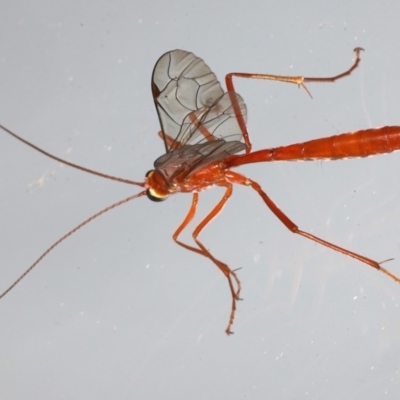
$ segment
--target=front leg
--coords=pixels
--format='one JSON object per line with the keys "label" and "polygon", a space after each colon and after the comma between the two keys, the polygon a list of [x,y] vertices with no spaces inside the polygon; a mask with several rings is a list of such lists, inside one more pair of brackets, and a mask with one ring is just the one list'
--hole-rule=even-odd
{"label": "front leg", "polygon": [[[236,306],[236,301],[240,299],[241,284],[235,272],[229,268],[226,264],[215,258],[200,241],[198,237],[201,232],[208,224],[214,218],[218,215],[233,192],[232,185],[231,183],[225,183],[226,189],[224,196],[211,212],[201,221],[192,234],[193,238],[203,253],[202,254],[210,259],[221,270],[228,280],[229,286],[231,291],[232,301],[231,313],[226,331],[227,335],[232,334],[231,327],[234,321]],[[233,279],[234,279],[237,289],[235,290]]]}
{"label": "front leg", "polygon": [[[225,183],[226,190],[223,197],[217,205],[213,209],[200,223],[195,229],[192,235],[193,238],[199,248],[188,245],[178,240],[180,234],[194,217],[196,211],[198,200],[198,193],[193,193],[193,197],[192,204],[187,215],[182,223],[174,233],[173,238],[175,242],[186,249],[202,255],[208,258],[221,270],[228,280],[229,286],[231,292],[232,300],[231,312],[226,330],[227,335],[232,334],[231,327],[234,321],[236,306],[236,301],[240,299],[239,297],[241,289],[241,284],[235,272],[229,268],[226,264],[215,258],[198,239],[200,233],[208,224],[211,220],[217,216],[231,195],[233,190],[231,183]],[[234,283],[236,284],[236,290]]]}

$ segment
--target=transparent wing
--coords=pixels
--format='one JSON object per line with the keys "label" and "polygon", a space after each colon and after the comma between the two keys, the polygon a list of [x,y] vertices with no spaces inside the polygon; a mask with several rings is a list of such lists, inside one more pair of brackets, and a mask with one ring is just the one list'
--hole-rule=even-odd
{"label": "transparent wing", "polygon": [[191,145],[184,145],[178,149],[172,150],[157,159],[154,164],[155,169],[161,173],[167,182],[171,182],[177,179],[186,177],[200,170],[210,164],[224,159],[230,155],[240,152],[246,148],[244,143],[237,141],[226,141],[222,139]]}
{"label": "transparent wing", "polygon": [[202,59],[189,52],[181,50],[176,50],[165,53],[157,62],[152,75],[152,91],[162,130],[162,134],[167,152],[180,148],[185,145],[192,145],[220,139],[227,141],[240,141],[243,135],[236,118],[234,107],[241,112],[246,122],[247,111],[243,100],[237,93],[225,93],[215,75]]}

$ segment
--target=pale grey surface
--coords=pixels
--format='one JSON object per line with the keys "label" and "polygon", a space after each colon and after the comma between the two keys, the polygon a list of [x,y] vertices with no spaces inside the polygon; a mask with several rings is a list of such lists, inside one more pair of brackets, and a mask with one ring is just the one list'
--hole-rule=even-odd
{"label": "pale grey surface", "polygon": [[[202,239],[215,255],[240,271],[244,301],[240,302],[232,338],[224,334],[231,300],[225,279],[212,263],[175,245],[170,236],[189,208],[190,196],[180,195],[158,204],[141,198],[100,218],[64,242],[0,303],[0,396],[5,399],[228,399],[332,399],[399,398],[400,333],[400,286],[364,265],[287,232],[250,188],[238,188],[221,215],[204,232]],[[159,128],[149,86],[153,65],[163,52],[179,47],[203,57],[220,79],[229,71],[316,75],[332,75],[350,66],[355,46],[365,47],[361,68],[350,78],[332,85],[309,85],[314,99],[292,85],[251,81],[237,82],[237,88],[249,108],[249,128],[255,150],[383,124],[400,124],[399,2],[332,2],[212,1],[58,2],[54,1],[3,3],[0,19],[0,123],[58,156],[107,173],[140,180],[164,148],[157,134]],[[379,261],[393,256],[396,260],[384,265],[400,274],[400,218],[398,174],[400,155],[333,162],[260,164],[239,169],[259,182],[288,215],[303,228]],[[138,190],[98,178],[59,165],[0,132],[0,171],[1,205],[0,289],[5,289],[53,242],[92,213]],[[199,216],[205,214],[223,193],[216,188],[200,195]]]}

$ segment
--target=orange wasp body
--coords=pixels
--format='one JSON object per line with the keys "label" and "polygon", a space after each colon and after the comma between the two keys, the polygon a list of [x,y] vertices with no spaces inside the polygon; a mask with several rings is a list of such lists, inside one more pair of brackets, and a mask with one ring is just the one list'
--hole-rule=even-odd
{"label": "orange wasp body", "polygon": [[[359,65],[361,48],[356,48],[356,61],[348,70],[334,77],[321,78],[290,77],[274,75],[242,73],[230,73],[225,77],[227,92],[223,90],[216,77],[204,61],[193,54],[182,50],[176,50],[165,53],[156,63],[152,77],[152,91],[161,127],[160,137],[164,140],[166,153],[155,161],[153,170],[148,172],[144,182],[137,182],[107,175],[68,162],[52,155],[25,140],[1,125],[2,129],[14,137],[51,158],[81,170],[107,178],[143,187],[145,190],[111,205],[91,216],[58,240],[43,253],[0,297],[4,296],[22,279],[56,246],[87,223],[113,208],[145,194],[152,200],[159,201],[179,192],[193,193],[192,204],[186,217],[173,235],[175,242],[187,249],[210,259],[223,273],[228,281],[232,297],[231,311],[226,333],[230,335],[241,288],[240,282],[235,271],[213,256],[198,239],[200,232],[220,212],[232,193],[234,184],[249,186],[257,192],[268,207],[290,231],[354,258],[384,273],[400,284],[400,278],[383,268],[380,263],[345,249],[299,229],[278,207],[256,182],[232,170],[231,168],[250,163],[296,160],[315,160],[328,159],[333,160],[354,157],[361,157],[392,152],[400,149],[400,126],[391,126],[357,131],[282,147],[261,150],[253,152],[246,126],[246,106],[240,95],[236,93],[233,84],[233,77],[272,80],[294,83],[303,87],[309,82],[331,82],[349,75]],[[179,236],[195,215],[199,192],[214,185],[225,187],[225,193],[219,202],[194,230],[192,235],[197,247],[186,244],[178,240]]]}

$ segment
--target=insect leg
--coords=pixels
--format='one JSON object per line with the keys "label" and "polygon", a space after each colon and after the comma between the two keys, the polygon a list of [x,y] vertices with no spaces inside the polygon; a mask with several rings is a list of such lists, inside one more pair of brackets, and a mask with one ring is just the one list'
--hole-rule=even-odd
{"label": "insect leg", "polygon": [[[191,207],[186,217],[174,234],[173,237],[176,243],[189,250],[202,255],[208,258],[221,270],[228,280],[230,290],[232,297],[232,305],[228,325],[226,329],[226,333],[229,334],[233,333],[230,329],[233,323],[236,309],[236,301],[239,300],[239,296],[241,288],[241,284],[235,272],[229,268],[226,264],[215,258],[200,241],[198,237],[201,232],[222,209],[232,193],[232,184],[226,182],[226,190],[223,197],[217,205],[213,209],[200,223],[193,232],[192,236],[199,248],[199,249],[193,247],[179,241],[178,238],[179,235],[192,219],[195,214],[198,200],[198,193],[193,193],[193,198]],[[234,284],[232,278],[234,279],[237,289],[235,290]]]}
{"label": "insect leg", "polygon": [[192,203],[188,213],[184,220],[181,224],[177,229],[173,235],[173,240],[179,245],[183,247],[188,250],[195,252],[201,255],[206,256],[201,250],[192,246],[186,244],[178,240],[178,238],[181,233],[190,222],[193,218],[196,212],[197,205],[198,201],[198,194],[199,193],[195,192],[193,194]]}
{"label": "insect leg", "polygon": [[235,72],[228,73],[225,77],[226,87],[231,99],[236,118],[241,129],[246,146],[246,154],[251,153],[251,144],[245,121],[236,100],[236,96],[234,96],[235,90],[233,82],[233,77],[251,79],[257,79],[277,81],[293,83],[304,88],[308,94],[312,97],[305,84],[305,82],[335,82],[335,81],[350,75],[358,66],[361,60],[360,53],[363,49],[359,47],[354,49],[356,55],[356,59],[350,68],[344,72],[332,77],[314,77],[292,76],[287,76],[267,74]]}
{"label": "insect leg", "polygon": [[293,76],[288,76],[267,74],[253,73],[234,72],[228,73],[225,77],[226,84],[228,92],[236,92],[233,84],[233,77],[245,78],[250,79],[259,79],[277,81],[285,82],[289,83],[293,83],[304,88],[308,92],[303,82],[334,82],[345,77],[350,75],[358,66],[361,60],[360,54],[363,49],[358,47],[353,50],[356,54],[356,58],[354,62],[350,68],[344,72],[334,76],[330,77],[315,77]]}
{"label": "insect leg", "polygon": [[250,186],[260,195],[268,207],[283,224],[292,232],[300,235],[341,253],[354,258],[376,269],[381,271],[398,283],[400,283],[400,278],[381,266],[379,262],[373,260],[324,240],[307,232],[300,230],[297,225],[292,222],[279,208],[262,189],[258,183],[235,172],[231,171],[227,171],[226,176],[229,182]]}
{"label": "insect leg", "polygon": [[[198,237],[203,228],[207,226],[209,222],[218,215],[231,195],[233,191],[232,184],[226,182],[226,190],[223,197],[210,213],[205,217],[201,223],[197,226],[192,235],[197,244],[203,251],[206,256],[212,260],[223,273],[228,280],[229,286],[231,291],[232,299],[232,303],[231,312],[226,332],[228,335],[234,333],[231,331],[231,327],[234,321],[235,312],[236,308],[236,301],[240,299],[239,296],[241,289],[241,284],[235,272],[229,268],[226,264],[216,259],[205,247],[198,239]],[[236,283],[237,287],[236,292],[233,284],[232,277],[233,277]]]}

